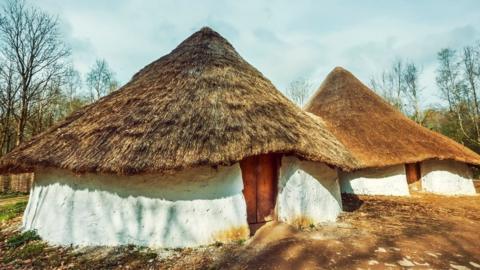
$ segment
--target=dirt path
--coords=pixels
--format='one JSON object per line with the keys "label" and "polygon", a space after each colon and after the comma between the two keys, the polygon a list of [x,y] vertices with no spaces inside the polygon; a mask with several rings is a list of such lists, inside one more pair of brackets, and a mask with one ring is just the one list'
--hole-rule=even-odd
{"label": "dirt path", "polygon": [[24,195],[26,196],[21,196],[5,198],[0,198],[0,207],[9,205],[14,204],[18,202],[23,202],[28,200],[28,195]]}

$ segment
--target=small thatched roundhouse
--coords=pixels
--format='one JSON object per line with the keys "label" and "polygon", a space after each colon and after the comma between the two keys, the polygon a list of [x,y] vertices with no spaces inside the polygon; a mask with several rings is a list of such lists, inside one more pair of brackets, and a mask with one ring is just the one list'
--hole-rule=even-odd
{"label": "small thatched roundhouse", "polygon": [[269,220],[276,219],[293,223],[303,220],[314,222],[335,218],[342,208],[335,168],[349,169],[355,166],[354,160],[322,123],[316,121],[287,99],[257,70],[244,60],[224,38],[210,28],[204,28],[188,38],[170,53],[146,66],[119,90],[80,110],[47,131],[35,137],[0,160],[0,173],[34,171],[35,177],[30,199],[24,217],[24,230],[34,229],[46,240],[57,244],[92,245],[111,245],[132,244],[169,247],[191,246],[247,237],[250,228],[254,229]]}
{"label": "small thatched roundhouse", "polygon": [[423,191],[450,195],[461,194],[476,194],[472,181],[472,174],[469,165],[480,165],[480,156],[465,147],[442,135],[422,127],[402,114],[367,87],[349,72],[338,66],[330,73],[305,107],[305,110],[321,117],[325,122],[330,131],[343,143],[358,162],[356,170],[349,172],[340,172],[340,176],[342,192],[348,193],[378,195],[409,195],[409,183],[411,189],[420,186]]}

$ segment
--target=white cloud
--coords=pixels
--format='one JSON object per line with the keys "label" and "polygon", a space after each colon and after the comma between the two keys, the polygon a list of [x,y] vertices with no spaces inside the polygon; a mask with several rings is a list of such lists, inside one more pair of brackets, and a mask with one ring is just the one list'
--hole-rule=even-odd
{"label": "white cloud", "polygon": [[[436,62],[436,52],[443,47],[460,47],[480,39],[480,2],[473,0],[457,1],[454,6],[448,1],[353,1],[270,1],[260,2],[251,0],[243,1],[113,1],[36,0],[34,4],[60,17],[73,51],[73,60],[80,71],[85,73],[93,63],[95,58],[105,58],[114,70],[122,83],[127,82],[134,73],[147,64],[172,50],[179,42],[204,25],[209,25],[226,37],[237,49],[241,55],[269,78],[280,89],[284,89],[289,82],[299,77],[306,77],[318,85],[334,66],[344,66],[365,82],[374,74],[384,69],[397,57],[407,58],[424,67],[422,83],[428,96],[435,96],[434,73]],[[432,98],[433,103],[439,99]]]}

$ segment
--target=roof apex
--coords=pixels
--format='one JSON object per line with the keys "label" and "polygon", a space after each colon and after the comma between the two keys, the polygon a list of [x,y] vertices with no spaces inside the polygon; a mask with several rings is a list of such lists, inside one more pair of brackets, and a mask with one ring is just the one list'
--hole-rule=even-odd
{"label": "roof apex", "polygon": [[323,162],[347,169],[352,168],[355,161],[336,138],[321,123],[310,117],[289,100],[260,72],[241,57],[227,40],[210,28],[203,28],[190,36],[168,54],[154,61],[142,69],[125,85],[118,90],[81,109],[47,131],[18,147],[0,160],[0,172],[27,171],[45,167],[66,169],[78,172],[92,172],[124,174],[157,173],[171,172],[201,166],[231,165],[247,157],[261,154],[276,153],[292,154],[304,159]]}
{"label": "roof apex", "polygon": [[408,163],[420,162],[429,159],[449,159],[476,165],[480,165],[480,156],[464,146],[447,137],[426,128],[416,123],[403,114],[363,83],[350,72],[340,67],[336,67],[330,72],[304,108],[308,112],[314,113],[325,121],[329,129],[362,165],[358,168],[367,167],[380,167]]}

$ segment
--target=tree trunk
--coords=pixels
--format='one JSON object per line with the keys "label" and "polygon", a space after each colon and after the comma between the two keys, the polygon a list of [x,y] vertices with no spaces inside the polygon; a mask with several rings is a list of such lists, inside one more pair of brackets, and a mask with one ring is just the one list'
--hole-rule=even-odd
{"label": "tree trunk", "polygon": [[17,130],[17,135],[16,146],[20,145],[24,140],[25,136],[25,129],[28,115],[28,111],[26,102],[22,102],[22,106],[19,119],[18,121]]}
{"label": "tree trunk", "polygon": [[476,89],[474,79],[471,75],[470,73],[468,77],[468,79],[471,86],[474,103],[475,111],[474,124],[476,132],[476,137],[477,141],[480,141],[480,132],[479,125],[478,123],[480,114],[478,102],[477,97]]}

